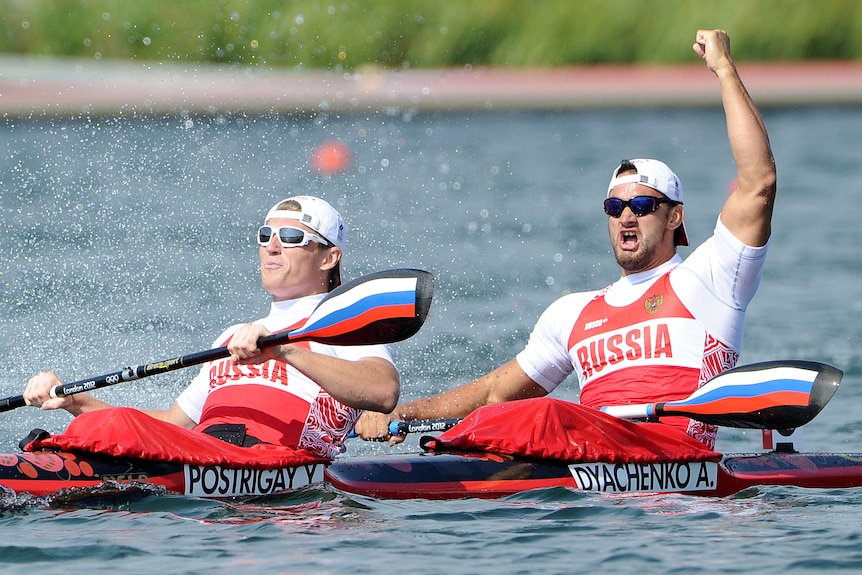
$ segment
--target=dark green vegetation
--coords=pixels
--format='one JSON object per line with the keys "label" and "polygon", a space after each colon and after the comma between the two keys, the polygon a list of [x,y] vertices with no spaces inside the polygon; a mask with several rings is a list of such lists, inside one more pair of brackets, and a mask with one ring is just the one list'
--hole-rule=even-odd
{"label": "dark green vegetation", "polygon": [[691,62],[694,57],[688,48],[697,28],[724,28],[730,33],[737,60],[769,60],[862,59],[862,0],[329,0],[7,0],[0,2],[0,52],[43,56],[234,63],[278,67],[352,69],[369,64],[391,68],[481,65],[508,66],[554,66],[595,63],[660,63]]}

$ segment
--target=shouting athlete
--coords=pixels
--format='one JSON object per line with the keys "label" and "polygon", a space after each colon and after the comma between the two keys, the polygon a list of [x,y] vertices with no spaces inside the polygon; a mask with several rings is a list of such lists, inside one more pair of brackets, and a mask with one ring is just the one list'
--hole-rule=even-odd
{"label": "shouting athlete", "polygon": [[[722,30],[698,30],[693,49],[718,79],[732,154],[737,167],[737,185],[724,203],[713,234],[684,260],[677,254],[676,245],[689,245],[684,220],[684,196],[681,181],[666,164],[654,159],[623,160],[614,170],[603,200],[612,246],[622,277],[602,290],[569,294],[552,303],[539,319],[524,350],[513,359],[489,373],[462,386],[397,406],[390,415],[365,412],[357,426],[357,433],[365,439],[398,442],[404,438],[389,436],[388,421],[463,417],[482,405],[543,396],[555,389],[571,372],[576,372],[580,387],[580,403],[593,407],[685,399],[707,380],[734,366],[740,353],[745,312],[758,287],[767,250],[776,188],[776,169],[764,123],[740,78],[731,55],[729,36]],[[668,418],[665,422],[679,427],[712,449],[717,428],[684,418]]]}

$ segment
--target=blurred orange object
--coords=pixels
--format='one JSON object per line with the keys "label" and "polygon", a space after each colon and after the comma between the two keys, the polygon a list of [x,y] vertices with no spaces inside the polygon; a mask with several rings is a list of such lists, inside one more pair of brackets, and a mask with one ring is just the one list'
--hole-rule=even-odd
{"label": "blurred orange object", "polygon": [[324,142],[317,146],[313,152],[310,160],[310,164],[313,170],[322,174],[331,174],[343,172],[349,168],[352,162],[352,154],[349,148],[344,144],[337,140],[330,140]]}

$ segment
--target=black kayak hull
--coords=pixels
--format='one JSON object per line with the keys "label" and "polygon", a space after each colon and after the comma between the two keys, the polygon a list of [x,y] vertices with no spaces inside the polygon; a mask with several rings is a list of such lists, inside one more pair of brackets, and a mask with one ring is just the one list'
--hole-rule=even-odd
{"label": "black kayak hull", "polygon": [[10,494],[27,493],[36,496],[45,496],[77,490],[91,490],[100,486],[137,483],[158,486],[168,493],[207,498],[224,498],[269,495],[287,492],[323,481],[323,463],[264,469],[193,465],[136,459],[115,458],[85,452],[47,452],[0,454],[0,491]]}
{"label": "black kayak hull", "polygon": [[563,487],[579,491],[605,493],[683,493],[693,495],[721,497],[728,496],[749,488],[768,485],[789,485],[810,488],[845,488],[862,486],[862,454],[826,453],[771,453],[726,455],[720,462],[666,462],[655,464],[613,463],[573,463],[536,460],[485,453],[398,454],[337,460],[325,470],[325,481],[340,491],[376,498],[393,499],[451,499],[468,497],[498,498],[538,488]]}
{"label": "black kayak hull", "polygon": [[113,490],[118,485],[150,485],[168,493],[214,499],[276,495],[308,486],[327,483],[341,492],[382,499],[423,499],[498,498],[535,489],[558,487],[593,493],[683,493],[693,495],[723,497],[757,486],[782,485],[824,489],[862,487],[862,453],[770,453],[725,455],[719,462],[605,463],[538,460],[483,452],[453,453],[409,453],[341,458],[327,465],[319,463],[292,467],[261,469],[190,465],[69,452],[0,454],[0,493],[51,496],[62,492],[74,500],[74,491]]}

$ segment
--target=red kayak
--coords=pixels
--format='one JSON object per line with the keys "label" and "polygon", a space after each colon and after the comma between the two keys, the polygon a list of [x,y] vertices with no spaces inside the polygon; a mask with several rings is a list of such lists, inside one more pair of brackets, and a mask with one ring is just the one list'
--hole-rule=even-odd
{"label": "red kayak", "polygon": [[727,454],[720,461],[643,463],[570,463],[483,452],[398,454],[363,457],[345,457],[330,464],[314,463],[283,467],[257,468],[169,463],[140,459],[111,457],[79,452],[41,452],[0,455],[0,492],[74,498],[76,490],[103,496],[126,484],[153,486],[170,493],[207,498],[273,495],[324,482],[339,490],[368,497],[402,499],[412,498],[447,499],[470,497],[497,498],[539,488],[564,487],[580,491],[607,493],[673,492],[721,497],[759,486],[788,485],[810,488],[842,488],[862,486],[862,453],[797,453]]}
{"label": "red kayak", "polygon": [[[788,485],[810,488],[841,488],[862,486],[862,454],[793,452],[793,442],[778,440],[776,451],[759,454],[721,454],[708,449],[679,429],[656,421],[662,417],[683,415],[709,424],[748,428],[789,430],[801,427],[818,414],[835,392],[844,373],[834,367],[812,361],[768,362],[739,367],[719,375],[684,400],[656,404],[616,406],[598,410],[551,398],[540,398],[482,407],[437,437],[424,437],[420,442],[426,453],[339,459],[326,468],[325,480],[339,490],[370,497],[447,499],[466,497],[496,498],[538,488],[561,487],[592,493],[677,493],[724,497],[755,486]],[[409,423],[407,429],[395,425],[390,432],[420,431],[433,426],[434,421]]]}
{"label": "red kayak", "polygon": [[[668,415],[684,415],[709,423],[741,427],[785,430],[803,426],[819,413],[835,392],[843,374],[836,368],[815,362],[765,362],[737,368],[715,378],[685,400],[642,406],[621,406],[636,419],[646,417],[650,421],[633,421],[610,414],[617,409],[597,410],[553,398],[537,398],[480,408],[439,435],[422,439],[427,453],[340,458],[332,463],[306,451],[261,444],[245,449],[152,418],[134,409],[120,408],[91,412],[77,417],[63,435],[36,437],[21,454],[0,454],[0,492],[41,496],[103,489],[109,493],[125,485],[150,485],[171,493],[209,498],[227,498],[279,494],[323,481],[344,492],[372,497],[447,499],[467,497],[495,498],[538,488],[561,487],[593,493],[681,493],[710,496],[726,496],[760,485],[789,485],[810,488],[841,488],[862,486],[862,453],[798,453],[781,443],[777,451],[759,454],[722,454],[711,450],[674,427],[653,420]],[[450,426],[448,422],[418,422],[408,425],[408,432],[437,431]]]}
{"label": "red kayak", "polygon": [[96,493],[100,487],[107,492],[115,491],[118,485],[149,485],[170,493],[208,498],[222,498],[279,494],[322,481],[325,464],[330,461],[305,450],[262,444],[246,448],[230,444],[210,436],[155,419],[138,410],[127,408],[113,408],[86,413],[75,418],[63,434],[52,436],[41,431],[25,442],[23,453],[0,454],[0,491],[17,494],[26,493],[37,496],[54,495],[63,492],[64,497],[75,497],[75,490]]}

